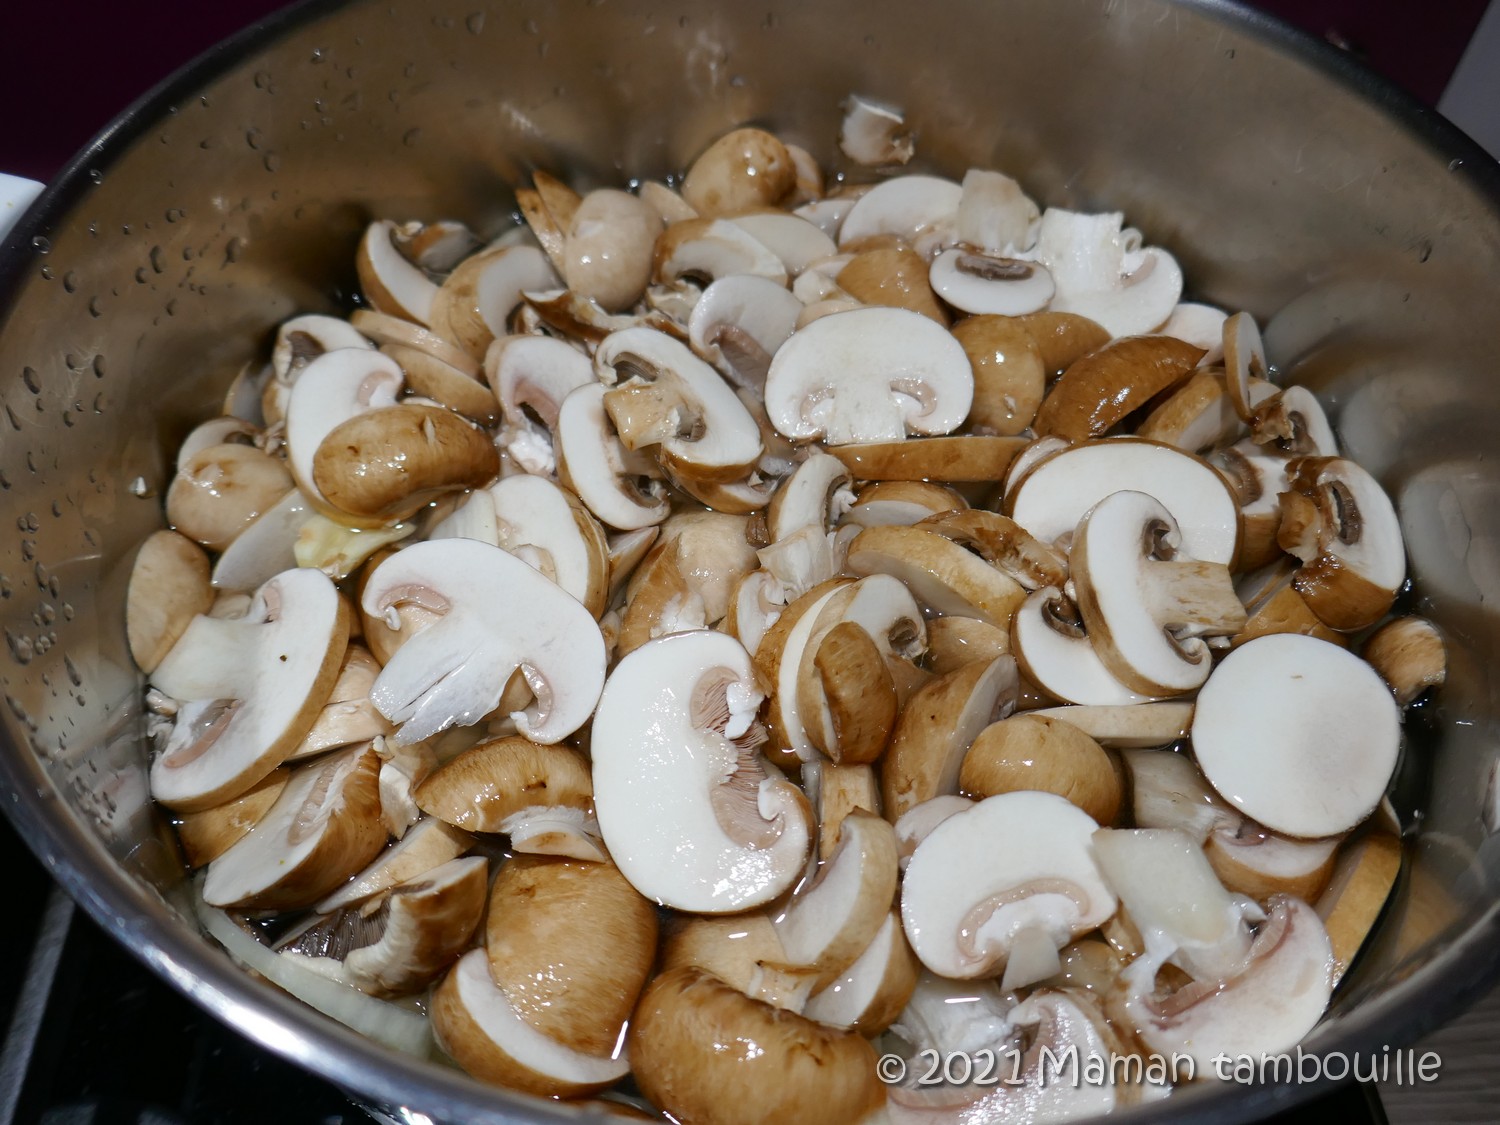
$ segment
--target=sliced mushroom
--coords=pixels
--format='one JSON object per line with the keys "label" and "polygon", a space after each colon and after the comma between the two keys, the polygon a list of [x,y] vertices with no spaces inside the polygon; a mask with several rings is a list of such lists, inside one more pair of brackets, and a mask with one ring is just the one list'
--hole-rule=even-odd
{"label": "sliced mushroom", "polygon": [[1032,591],[1049,586],[1062,586],[1068,579],[1068,559],[1063,553],[1032,536],[1011,519],[982,509],[967,509],[945,512],[920,521],[917,527],[935,532],[968,549],[1008,575],[1026,590]]}
{"label": "sliced mushroom", "polygon": [[1263,902],[1275,894],[1286,894],[1313,903],[1327,886],[1334,870],[1335,852],[1342,840],[1339,836],[1318,840],[1298,840],[1270,830],[1246,818],[1229,816],[1209,833],[1203,851],[1226,889]]}
{"label": "sliced mushroom", "polygon": [[980,315],[965,318],[953,326],[953,335],[964,348],[973,369],[975,383],[974,400],[969,419],[970,426],[977,432],[1014,436],[1029,427],[1045,395],[1047,373],[1042,360],[1041,351],[1031,333],[1020,320],[994,315]]}
{"label": "sliced mushroom", "polygon": [[705,971],[751,998],[791,1012],[802,1012],[816,979],[815,974],[779,967],[788,963],[785,951],[766,911],[754,911],[730,916],[676,916],[664,931],[658,970],[664,973],[679,967],[693,967]]}
{"label": "sliced mushroom", "polygon": [[1241,543],[1236,562],[1237,569],[1249,570],[1268,565],[1284,557],[1278,539],[1283,514],[1281,496],[1289,487],[1286,461],[1278,456],[1266,454],[1260,447],[1247,440],[1209,453],[1206,459],[1226,478],[1240,503],[1242,526]]}
{"label": "sliced mushroom", "polygon": [[519,813],[539,807],[589,809],[593,790],[587,760],[576,750],[565,746],[542,745],[514,735],[480,743],[459,754],[420,782],[413,791],[414,800],[425,813],[464,831],[487,833],[506,832],[506,822]]}
{"label": "sliced mushroom", "polygon": [[370,223],[362,237],[356,257],[356,266],[361,289],[370,305],[381,312],[426,325],[430,323],[432,305],[438,288],[421,269],[406,257],[395,245],[394,238],[400,227],[389,219]]}
{"label": "sliced mushroom", "polygon": [[375,898],[399,884],[419,882],[425,874],[464,855],[475,844],[472,836],[436,818],[428,818],[419,822],[400,840],[378,855],[372,863],[315,905],[318,914],[328,914]]}
{"label": "sliced mushroom", "polygon": [[730,220],[761,243],[781,260],[789,277],[795,277],[807,270],[812,263],[838,252],[832,239],[813,223],[797,215],[779,210],[760,210],[735,215]]}
{"label": "sliced mushroom", "polygon": [[1348,969],[1374,927],[1394,886],[1402,865],[1402,845],[1399,836],[1373,829],[1350,843],[1337,859],[1334,873],[1327,888],[1316,902],[1316,909],[1326,928],[1334,959],[1333,984],[1337,983]]}
{"label": "sliced mushroom", "polygon": [[154,687],[179,703],[168,744],[152,763],[150,777],[152,796],[182,813],[211,808],[240,795],[272,771],[301,742],[335,683],[348,639],[349,611],[332,583],[321,572],[299,568],[279,575],[258,589],[243,619],[195,618],[150,677]]}
{"label": "sliced mushroom", "polygon": [[1118,815],[1123,790],[1117,764],[1096,741],[1068,723],[1033,715],[1016,715],[983,729],[975,738],[965,756],[959,774],[959,792],[977,801],[1002,793],[1024,790],[1050,791],[1071,801],[1097,822],[1109,827]]}
{"label": "sliced mushroom", "polygon": [[1016,688],[1015,662],[1009,657],[999,657],[987,663],[976,662],[933,680],[913,693],[901,713],[889,747],[881,763],[882,802],[885,815],[894,822],[913,807],[941,795],[958,793],[959,772],[965,755],[978,733],[1013,710]]}
{"label": "sliced mushroom", "polygon": [[1179,529],[1168,510],[1152,497],[1140,492],[1115,492],[1094,506],[1079,525],[1069,554],[1079,607],[1094,650],[1111,673],[1130,689],[1146,695],[1166,696],[1189,691],[1203,683],[1212,667],[1205,636],[1231,636],[1243,628],[1246,618],[1226,566],[1184,557]]}
{"label": "sliced mushroom", "polygon": [[688,324],[688,341],[696,353],[739,386],[758,390],[763,387],[772,357],[793,331],[803,306],[792,294],[772,280],[747,274],[735,274],[709,284],[693,308]]}
{"label": "sliced mushroom", "polygon": [[560,340],[545,336],[507,336],[497,338],[485,355],[484,373],[499,403],[504,425],[500,438],[507,452],[526,472],[551,476],[556,470],[554,438],[562,402],[573,389],[594,383],[593,369],[586,355]]}
{"label": "sliced mushroom", "polygon": [[294,483],[283,461],[253,446],[226,442],[201,449],[182,463],[166,494],[167,521],[182,534],[215,551],[223,551],[250,524],[285,496]]}
{"label": "sliced mushroom", "polygon": [[802,1013],[809,1018],[832,1027],[856,1031],[867,1038],[879,1034],[894,1022],[908,1002],[918,979],[919,965],[905,938],[898,912],[890,911],[863,952],[840,977],[820,990],[807,1001]]}
{"label": "sliced mushroom", "polygon": [[307,733],[286,760],[293,761],[319,754],[329,750],[384,736],[391,732],[390,726],[369,701],[369,692],[381,669],[369,651],[360,645],[351,643],[345,651],[337,678],[327,699]]}
{"label": "sliced mushroom", "polygon": [[1243,576],[1237,583],[1237,592],[1246,607],[1248,617],[1244,629],[1231,640],[1232,648],[1260,636],[1282,633],[1304,634],[1344,647],[1350,643],[1347,636],[1334,630],[1320,620],[1306,600],[1292,584],[1297,570],[1294,560],[1282,555],[1280,561]]}
{"label": "sliced mushroom", "polygon": [[498,1086],[544,1096],[576,1096],[605,1089],[629,1073],[632,1060],[621,1050],[601,1057],[571,1049],[530,1026],[492,978],[485,951],[476,949],[462,956],[432,994],[428,1012],[438,1044],[470,1075]]}
{"label": "sliced mushroom", "polygon": [[502,246],[481,252],[465,260],[448,277],[433,299],[430,322],[435,334],[452,343],[473,363],[482,359],[492,341],[506,334],[508,321],[523,299],[524,292],[549,289],[559,284],[557,274],[542,251],[533,246]]}
{"label": "sliced mushroom", "polygon": [[1050,309],[1015,317],[1019,326],[1024,328],[1034,341],[1040,351],[1044,367],[1049,377],[1059,376],[1082,357],[1102,347],[1110,341],[1111,333],[1100,324],[1082,315]]}
{"label": "sliced mushroom", "polygon": [[894,822],[897,844],[899,865],[903,873],[916,848],[937,826],[953,815],[973,807],[976,802],[955,793],[938,796],[911,807]]}
{"label": "sliced mushroom", "polygon": [[879,816],[881,809],[877,779],[873,768],[865,764],[835,764],[818,758],[801,764],[801,771],[803,788],[812,805],[819,829],[817,854],[820,858],[831,855],[839,841],[842,822],[855,811],[860,809]]}
{"label": "sliced mushroom", "polygon": [[1234,561],[1239,537],[1239,513],[1235,497],[1220,475],[1202,460],[1167,446],[1128,437],[1075,445],[1043,459],[1006,494],[1004,512],[1039,540],[1050,543],[1075,530],[1085,513],[1106,496],[1126,489],[1153,496],[1171,515],[1181,530],[1183,551],[1192,559],[1229,565]]}
{"label": "sliced mushroom", "polygon": [[1045,307],[1053,297],[1055,289],[1051,275],[1046,268],[1037,263],[954,248],[942,252],[932,263],[929,276],[931,287],[945,302],[966,313],[1017,316],[1037,311]]}
{"label": "sliced mushroom", "polygon": [[219,557],[213,568],[212,583],[215,589],[229,591],[252,591],[280,572],[296,567],[295,546],[302,528],[314,513],[310,502],[300,490],[294,488],[241,532]]}
{"label": "sliced mushroom", "polygon": [[[619,312],[634,304],[641,296],[650,277],[654,242],[663,225],[660,219],[647,203],[624,191],[600,188],[585,195],[572,218],[563,249],[564,263],[562,274],[569,288],[599,303],[606,311]],[[532,289],[544,287],[531,282],[523,288]]]}
{"label": "sliced mushroom", "polygon": [[755,750],[763,735],[754,718],[760,701],[747,653],[732,637],[696,631],[654,640],[622,659],[611,674],[595,715],[591,743],[596,810],[605,841],[624,875],[643,894],[657,902],[699,912],[736,911],[763,904],[787,889],[800,873],[811,838],[810,813],[804,797]]}
{"label": "sliced mushroom", "polygon": [[150,675],[187,629],[196,615],[207,613],[215,598],[209,582],[209,560],[201,548],[189,539],[171,530],[158,530],[140,546],[133,564],[126,596],[126,632],[131,655],[142,672]]}
{"label": "sliced mushroom", "polygon": [[534,1029],[567,1048],[595,1057],[612,1054],[651,970],[656,952],[658,926],[655,906],[640,896],[613,865],[521,856],[502,864],[490,895],[484,943],[491,976],[517,1014]]}
{"label": "sliced mushroom", "polygon": [[933,234],[950,236],[962,195],[961,185],[948,180],[925,175],[904,175],[878,184],[859,198],[844,220],[839,230],[838,239],[841,248],[856,246],[866,240],[881,235],[895,235],[913,245]]}
{"label": "sliced mushroom", "polygon": [[386,718],[400,725],[397,742],[421,741],[453,725],[471,725],[493,711],[511,674],[519,669],[536,698],[531,705],[510,715],[520,732],[536,742],[554,743],[580,727],[592,712],[603,685],[605,654],[599,627],[587,609],[536,570],[501,549],[471,540],[454,539],[416,543],[384,560],[369,577],[360,599],[364,611],[399,629],[398,606],[411,602],[441,616],[405,642],[386,664],[369,697]]}
{"label": "sliced mushroom", "polygon": [[657,284],[668,285],[687,280],[704,287],[729,276],[748,275],[763,278],[783,287],[788,283],[786,267],[775,253],[742,227],[727,219],[697,218],[671,224],[656,241],[652,277]]}
{"label": "sliced mushroom", "polygon": [[903,165],[910,161],[915,151],[915,142],[911,133],[904,130],[905,120],[900,109],[867,99],[858,95],[850,95],[842,104],[844,115],[840,123],[839,148],[849,159],[862,166]]}
{"label": "sliced mushroom", "polygon": [[928,482],[992,482],[1003,477],[1012,461],[1028,443],[1023,438],[982,435],[949,436],[884,440],[836,446],[828,451],[843,461],[855,479],[870,481]]}
{"label": "sliced mushroom", "polygon": [[222,805],[181,815],[176,822],[177,835],[189,867],[195,869],[206,865],[221,855],[251,830],[274,805],[288,781],[289,771],[279,767],[238,797]]}
{"label": "sliced mushroom", "polygon": [[1300,458],[1287,465],[1292,492],[1282,494],[1282,523],[1277,537],[1282,547],[1304,562],[1292,583],[1320,619],[1337,630],[1353,631],[1375,623],[1387,613],[1407,575],[1400,523],[1388,496],[1372,476],[1352,461],[1336,458]]}
{"label": "sliced mushroom", "polygon": [[380,817],[378,786],[379,757],[366,745],[333,754],[295,769],[274,805],[252,830],[210,864],[202,889],[204,901],[213,906],[260,910],[289,910],[316,902],[371,861],[386,842],[386,831]]}
{"label": "sliced mushroom", "polygon": [[860,490],[842,519],[845,524],[862,527],[895,525],[908,526],[932,515],[965,509],[968,504],[952,489],[925,481],[877,481]]}
{"label": "sliced mushroom", "polygon": [[1163,701],[1124,705],[1070,706],[1040,709],[1030,712],[1036,716],[1063,721],[1078,728],[1107,748],[1125,749],[1163,747],[1186,737],[1193,713],[1193,702]]}
{"label": "sliced mushroom", "polygon": [[1011,645],[1022,674],[1046,694],[1063,701],[1095,708],[1125,706],[1147,702],[1153,697],[1135,692],[1120,681],[1106,666],[1089,635],[1077,605],[1056,588],[1050,587],[1029,594],[1015,612],[1011,624]]}
{"label": "sliced mushroom", "polygon": [[1203,353],[1201,349],[1172,337],[1154,335],[1121,337],[1072,363],[1044,398],[1031,425],[1038,434],[1059,436],[1074,442],[1103,436],[1123,419],[1157,395],[1171,389],[1189,378]]}
{"label": "sliced mushroom", "polygon": [[[833,627],[818,643],[812,653],[815,676],[798,676],[799,709],[812,742],[836,764],[856,765],[875,761],[885,749],[899,710],[893,677],[879,646],[862,625],[846,620]],[[829,722],[827,729],[820,720],[808,725],[806,718],[816,714],[820,701],[826,708]]]}
{"label": "sliced mushroom", "polygon": [[1321,405],[1311,391],[1301,386],[1289,386],[1278,394],[1260,402],[1251,421],[1251,428],[1254,441],[1288,457],[1337,457],[1339,453],[1338,443]]}
{"label": "sliced mushroom", "polygon": [[962,186],[963,191],[956,217],[956,233],[960,244],[988,255],[1002,257],[1030,246],[1034,240],[1034,227],[1041,213],[1015,180],[999,172],[971,168],[965,175]]}
{"label": "sliced mushroom", "polygon": [[[1016,947],[1035,933],[1051,943],[1054,951],[1104,922],[1116,909],[1116,898],[1102,877],[1090,848],[1096,822],[1073,804],[1053,793],[1015,792],[992,797],[941,822],[915,849],[903,880],[901,910],[905,931],[915,953],[931,971],[954,979],[967,979],[998,975]],[[987,857],[983,864],[975,864],[975,856]]]}
{"label": "sliced mushroom", "polygon": [[1394,619],[1375,631],[1364,643],[1361,654],[1385,681],[1401,707],[1407,707],[1430,688],[1440,687],[1446,680],[1446,655],[1442,636],[1432,622],[1422,617],[1410,616]]}
{"label": "sliced mushroom", "polygon": [[946,328],[949,315],[939,302],[929,275],[928,263],[917,252],[905,246],[871,248],[853,255],[837,274],[837,286],[862,305],[903,308],[921,314]]}
{"label": "sliced mushroom", "polygon": [[885,573],[901,580],[923,604],[936,613],[976,617],[1004,627],[1026,596],[1024,588],[1008,574],[942,534],[919,525],[911,527],[886,526],[863,529],[850,545],[846,564],[853,573],[864,575]]}
{"label": "sliced mushroom", "polygon": [[418,530],[414,522],[398,522],[387,527],[367,528],[351,528],[317,513],[311,513],[297,530],[292,552],[295,565],[320,569],[336,581],[341,581],[356,571],[374,553],[414,534]]}
{"label": "sliced mushroom", "polygon": [[1375,809],[1394,771],[1400,740],[1400,712],[1383,682],[1368,664],[1332,644],[1293,633],[1261,637],[1235,649],[1218,665],[1198,695],[1191,736],[1198,763],[1215,790],[1246,815],[1279,832],[1302,837],[1330,837],[1351,829]]}
{"label": "sliced mushroom", "polygon": [[1122,230],[1123,216],[1119,213],[1087,214],[1049,207],[1042,215],[1035,244],[1029,254],[1052,271],[1057,290],[1050,309],[1078,314],[1093,320],[1117,337],[1153,331],[1167,320],[1181,297],[1183,278],[1175,258],[1159,248],[1132,245],[1131,232]]}
{"label": "sliced mushroom", "polygon": [[564,248],[567,230],[581,201],[579,194],[566,184],[549,173],[539,169],[532,174],[532,188],[518,188],[515,193],[518,206],[533,236],[556,268],[561,271],[565,265]]}
{"label": "sliced mushroom", "polygon": [[[1162,442],[1191,453],[1199,453],[1228,444],[1245,431],[1230,396],[1224,375],[1218,368],[1204,367],[1200,361],[1199,367],[1135,428],[1136,436]],[[1246,392],[1252,402],[1259,403],[1278,393],[1274,385],[1262,380],[1252,380]]]}
{"label": "sliced mushroom", "polygon": [[[340,318],[316,314],[307,314],[290,318],[278,326],[272,350],[272,366],[276,383],[280,384],[278,402],[284,405],[284,396],[303,368],[320,354],[341,348],[369,348],[374,346],[353,324]],[[284,409],[280,409],[275,418],[266,418],[269,423],[284,417]]]}
{"label": "sliced mushroom", "polygon": [[1005,474],[1002,496],[1009,497],[1019,486],[1022,481],[1040,464],[1054,455],[1070,447],[1072,443],[1061,438],[1048,436],[1034,439],[1019,447]]}
{"label": "sliced mushroom", "polygon": [[927,624],[928,648],[925,662],[927,667],[936,674],[943,675],[975,661],[988,661],[1011,653],[1010,635],[1008,629],[976,618],[946,616],[933,619]]}
{"label": "sliced mushroom", "polygon": [[790,155],[780,140],[762,129],[740,128],[721,136],[693,162],[682,182],[682,198],[701,215],[730,214],[760,206],[775,206],[795,187],[796,170]]}
{"label": "sliced mushroom", "polygon": [[1161,334],[1175,337],[1204,349],[1206,353],[1199,365],[1222,363],[1224,357],[1223,336],[1226,314],[1220,309],[1200,303],[1180,302],[1173,310],[1167,320],[1158,330]]}

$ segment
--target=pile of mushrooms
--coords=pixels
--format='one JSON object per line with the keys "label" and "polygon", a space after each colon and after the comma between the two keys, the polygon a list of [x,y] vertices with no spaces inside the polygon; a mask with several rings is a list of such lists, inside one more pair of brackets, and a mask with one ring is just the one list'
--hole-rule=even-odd
{"label": "pile of mushrooms", "polygon": [[[707,1125],[799,1118],[980,1121],[1064,1120],[1163,1095],[1162,1083],[1045,1084],[1034,1066],[1041,1049],[1191,1056],[1285,1050],[1312,1029],[1378,916],[1400,868],[1400,827],[1385,799],[1400,753],[1403,710],[1444,679],[1443,641],[1427,621],[1390,615],[1406,576],[1400,525],[1380,484],[1342,453],[1316,397],[1276,383],[1252,317],[1185,302],[1177,263],[1114,215],[1040,208],[1002,172],[826,178],[808,151],[746,127],[716,140],[679,182],[579,193],[544,172],[516,193],[525,222],[487,244],[457,221],[371,223],[356,252],[364,299],[351,316],[297,315],[181,447],[163,529],[142,544],[129,586],[127,629],[156,733],[151,792],[172,814],[205,918],[240,960],[355,1027],[427,1018],[436,1046],[474,1077],[519,1091]],[[1021,1084],[883,1085],[876,1055],[987,1051],[1028,1059]],[[889,166],[912,156],[899,111],[852,99],[845,153]]]}

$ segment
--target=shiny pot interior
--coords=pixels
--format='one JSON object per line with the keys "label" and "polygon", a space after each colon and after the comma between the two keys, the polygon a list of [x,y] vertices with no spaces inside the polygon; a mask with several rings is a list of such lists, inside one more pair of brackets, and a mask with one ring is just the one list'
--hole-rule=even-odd
{"label": "shiny pot interior", "polygon": [[[956,0],[924,5],[829,0],[751,5],[670,0],[358,0],[340,5],[316,0],[249,30],[201,59],[127,113],[74,163],[11,234],[0,258],[0,604],[4,806],[46,864],[99,921],[165,978],[252,1038],[376,1102],[466,1122],[572,1118],[574,1111],[479,1086],[453,1070],[392,1056],[235,969],[172,904],[181,873],[168,831],[147,803],[137,684],[124,639],[122,599],[134,548],[157,525],[175,445],[289,314],[343,308],[353,283],[353,243],[369,218],[462,218],[486,234],[510,222],[511,188],[540,166],[586,187],[679,170],[714,135],[740,122],[760,122],[835,166],[839,101],[853,91],[904,106],[919,135],[916,167],[957,176],[972,164],[1007,170],[1043,203],[1118,210],[1182,262],[1192,296],[1256,314],[1281,371],[1315,389],[1331,408],[1350,454],[1378,474],[1398,504],[1420,593],[1411,603],[1450,638],[1450,681],[1437,704],[1413,716],[1394,800],[1409,828],[1409,863],[1377,939],[1344,985],[1310,1049],[1355,1051],[1408,1042],[1475,996],[1500,960],[1495,883],[1500,857],[1485,828],[1500,706],[1492,671],[1500,657],[1500,384],[1493,378],[1493,286],[1500,273],[1500,169],[1445,123],[1327,49],[1225,4],[1130,0]],[[1270,1112],[1310,1088],[1202,1086],[1122,1118],[1237,1120]]]}

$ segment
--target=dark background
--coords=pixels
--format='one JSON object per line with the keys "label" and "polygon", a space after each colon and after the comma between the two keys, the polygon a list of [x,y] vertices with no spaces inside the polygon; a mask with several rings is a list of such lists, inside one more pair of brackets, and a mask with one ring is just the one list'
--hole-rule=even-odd
{"label": "dark background", "polygon": [[[120,110],[185,62],[227,35],[284,6],[274,0],[95,0],[0,0],[0,107],[0,171],[46,180]],[[1377,70],[1429,103],[1435,105],[1485,8],[1488,0],[1263,0],[1257,6],[1356,53]]]}

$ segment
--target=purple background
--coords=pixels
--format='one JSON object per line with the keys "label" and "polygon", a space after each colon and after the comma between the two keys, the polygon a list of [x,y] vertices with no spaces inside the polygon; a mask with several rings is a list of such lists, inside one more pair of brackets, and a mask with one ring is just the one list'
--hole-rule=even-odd
{"label": "purple background", "polygon": [[[127,0],[108,5],[75,0],[2,0],[7,10],[1,20],[6,47],[0,71],[0,106],[6,107],[0,128],[0,170],[46,180],[126,105],[185,62],[224,37],[284,5],[274,0]],[[1264,0],[1258,6],[1357,53],[1378,70],[1428,102],[1435,104],[1486,6],[1486,0]]]}

